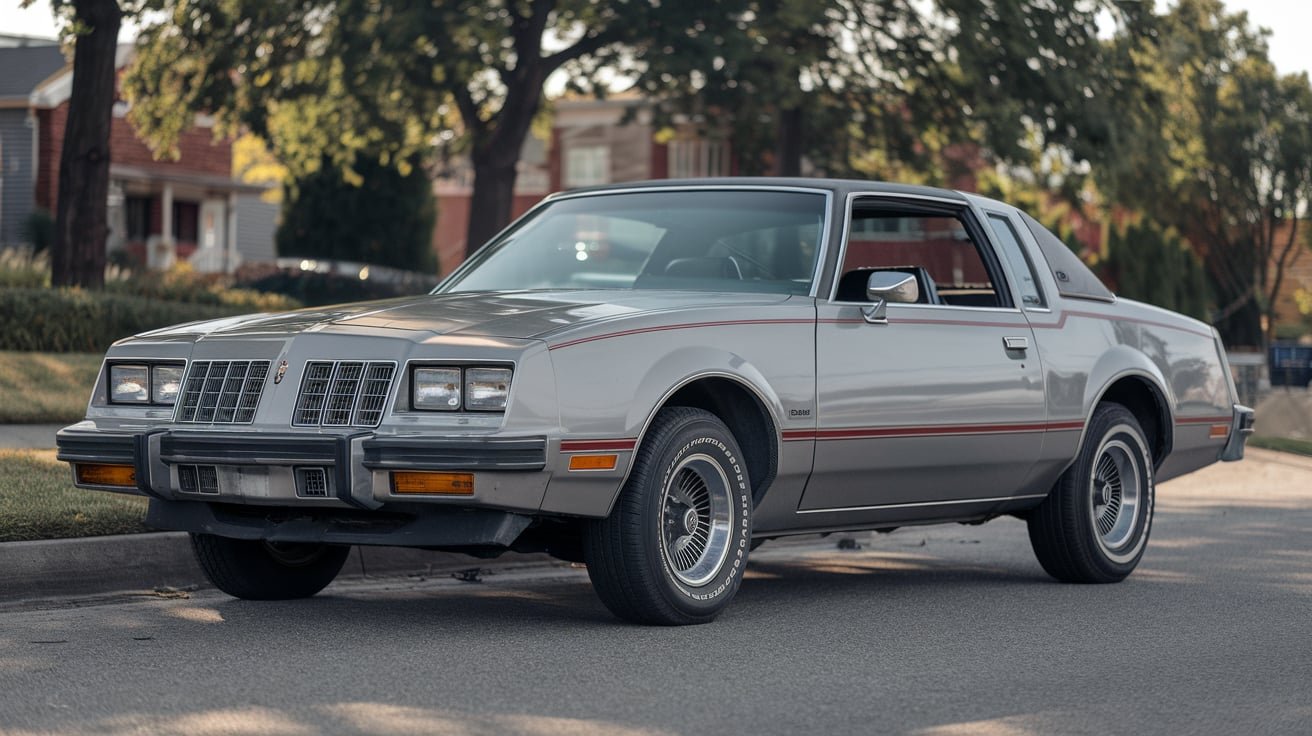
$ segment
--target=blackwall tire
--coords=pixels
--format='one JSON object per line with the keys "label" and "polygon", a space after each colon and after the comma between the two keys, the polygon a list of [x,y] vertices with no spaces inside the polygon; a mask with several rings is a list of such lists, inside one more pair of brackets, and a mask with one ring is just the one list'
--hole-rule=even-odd
{"label": "blackwall tire", "polygon": [[1151,529],[1155,496],[1152,451],[1135,416],[1120,404],[1106,403],[1095,408],[1076,462],[1066,470],[1044,502],[1029,514],[1027,522],[1032,548],[1045,571],[1060,581],[1080,583],[1117,583],[1133,571],[1144,554]]}
{"label": "blackwall tire", "polygon": [[350,552],[350,546],[312,544],[278,545],[256,540],[239,540],[204,534],[191,534],[191,540],[196,559],[207,578],[220,590],[234,597],[250,600],[289,600],[313,596],[331,583],[340,571]]}
{"label": "blackwall tire", "polygon": [[659,411],[635,457],[633,469],[609,517],[590,523],[585,532],[584,551],[590,578],[600,599],[612,613],[623,620],[650,625],[685,625],[711,622],[728,604],[739,587],[747,561],[751,539],[752,498],[745,460],[732,434],[715,415],[697,408],[673,407]]}

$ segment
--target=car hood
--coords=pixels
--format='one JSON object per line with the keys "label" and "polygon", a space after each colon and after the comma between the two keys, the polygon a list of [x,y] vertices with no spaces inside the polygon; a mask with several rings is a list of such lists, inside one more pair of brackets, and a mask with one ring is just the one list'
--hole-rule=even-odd
{"label": "car hood", "polygon": [[140,335],[153,338],[189,335],[209,337],[240,336],[288,336],[302,333],[367,328],[408,331],[428,335],[460,335],[511,338],[540,338],[586,324],[645,314],[711,307],[780,303],[789,297],[783,294],[736,294],[678,291],[636,290],[582,290],[568,291],[477,292],[427,295],[299,310],[277,314],[260,314],[186,324]]}

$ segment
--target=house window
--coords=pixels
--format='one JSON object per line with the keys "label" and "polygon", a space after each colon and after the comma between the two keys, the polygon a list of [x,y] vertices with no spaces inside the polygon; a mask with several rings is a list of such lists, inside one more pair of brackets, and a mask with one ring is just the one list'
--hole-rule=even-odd
{"label": "house window", "polygon": [[196,202],[175,201],[173,205],[173,235],[175,242],[194,244],[198,242],[199,224],[199,206]]}
{"label": "house window", "polygon": [[585,146],[570,148],[566,153],[564,183],[567,188],[582,187],[610,183],[609,150],[608,146]]}
{"label": "house window", "polygon": [[127,239],[135,241],[146,241],[150,235],[152,199],[147,196],[128,196],[125,200]]}
{"label": "house window", "polygon": [[729,144],[724,141],[694,140],[676,140],[669,143],[669,173],[671,178],[695,178],[729,175]]}

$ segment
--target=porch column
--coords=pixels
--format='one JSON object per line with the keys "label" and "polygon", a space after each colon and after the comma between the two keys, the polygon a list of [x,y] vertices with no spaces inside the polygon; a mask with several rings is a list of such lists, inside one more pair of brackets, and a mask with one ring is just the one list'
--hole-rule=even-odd
{"label": "porch column", "polygon": [[161,231],[160,235],[161,241],[171,246],[174,242],[173,228],[173,188],[171,182],[164,182],[161,197]]}
{"label": "porch column", "polygon": [[226,203],[226,214],[224,268],[225,273],[233,273],[239,263],[239,255],[237,249],[237,192],[229,192]]}

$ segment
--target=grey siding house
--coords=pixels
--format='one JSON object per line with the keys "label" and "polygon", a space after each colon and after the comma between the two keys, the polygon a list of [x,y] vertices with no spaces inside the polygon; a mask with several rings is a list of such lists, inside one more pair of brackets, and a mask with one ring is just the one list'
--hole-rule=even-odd
{"label": "grey siding house", "polygon": [[58,45],[51,41],[24,39],[26,45],[0,48],[0,147],[0,248],[24,244],[25,223],[36,207],[37,151],[38,126],[30,104],[30,96],[38,85],[64,68],[66,61]]}

